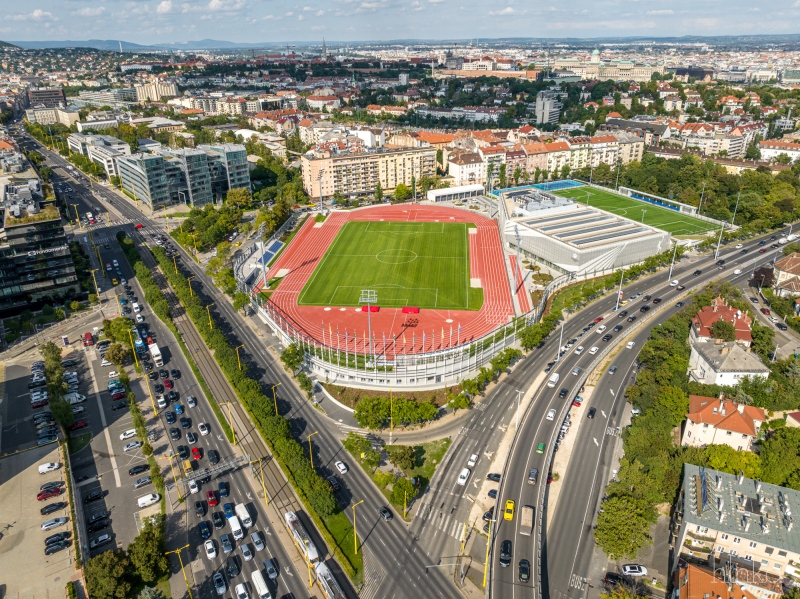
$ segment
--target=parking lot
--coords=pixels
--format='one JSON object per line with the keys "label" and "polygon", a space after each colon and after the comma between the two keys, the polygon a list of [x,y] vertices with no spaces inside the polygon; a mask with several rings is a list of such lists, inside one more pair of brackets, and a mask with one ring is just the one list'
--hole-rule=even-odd
{"label": "parking lot", "polygon": [[49,474],[39,474],[38,465],[49,462],[61,462],[58,445],[51,444],[6,456],[0,459],[0,503],[3,507],[0,518],[0,596],[25,598],[32,597],[63,597],[66,583],[77,576],[74,551],[72,545],[51,555],[45,555],[45,539],[56,533],[70,533],[68,539],[72,540],[72,522],[57,526],[47,531],[41,530],[42,523],[49,519],[63,517],[69,519],[68,507],[43,515],[39,511],[49,504],[67,501],[65,492],[58,496],[42,501],[35,501],[41,486],[49,482],[62,481],[65,474],[63,467]]}

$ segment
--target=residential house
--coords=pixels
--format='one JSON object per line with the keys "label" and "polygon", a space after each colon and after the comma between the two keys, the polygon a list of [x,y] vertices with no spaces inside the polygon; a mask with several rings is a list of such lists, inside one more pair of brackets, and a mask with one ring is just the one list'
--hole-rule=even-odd
{"label": "residential house", "polygon": [[752,343],[751,327],[752,321],[749,315],[737,309],[727,305],[726,300],[719,296],[711,300],[711,305],[702,307],[693,318],[690,329],[690,341],[694,343],[712,343],[716,342],[712,332],[713,325],[720,320],[733,324],[735,331],[735,338],[737,342],[745,347],[750,347]]}
{"label": "residential house", "polygon": [[685,446],[705,447],[712,444],[729,446],[736,450],[753,451],[753,444],[757,441],[761,425],[766,421],[766,415],[763,409],[734,402],[723,397],[718,398],[690,395],[689,413],[684,423],[681,444]]}
{"label": "residential house", "polygon": [[715,571],[707,567],[683,561],[673,572],[673,588],[672,599],[709,599],[713,598],[738,599],[778,599],[782,594],[782,587],[780,579],[770,574],[766,575],[765,580],[769,580],[769,584],[763,586],[757,582],[762,577],[760,570],[757,576],[755,570],[733,564],[728,561],[723,561]]}
{"label": "residential house", "polygon": [[792,143],[776,140],[770,140],[768,141],[760,141],[758,145],[761,152],[762,159],[767,160],[773,160],[783,153],[793,162],[800,157],[800,144],[796,143]]}
{"label": "residential house", "polygon": [[756,354],[752,353],[749,348],[744,348],[737,342],[722,342],[718,341],[714,343],[691,343],[691,350],[688,374],[694,380],[701,383],[711,385],[735,386],[745,377],[753,378],[758,377],[766,379],[770,376],[770,371]]}
{"label": "residential house", "polygon": [[800,253],[795,252],[776,261],[773,266],[774,270],[775,282],[773,286],[775,293],[779,296],[784,297],[800,295]]}
{"label": "residential house", "polygon": [[453,185],[457,186],[470,185],[485,182],[487,173],[482,156],[476,152],[460,152],[456,153],[450,153],[448,160],[448,175],[453,178]]}

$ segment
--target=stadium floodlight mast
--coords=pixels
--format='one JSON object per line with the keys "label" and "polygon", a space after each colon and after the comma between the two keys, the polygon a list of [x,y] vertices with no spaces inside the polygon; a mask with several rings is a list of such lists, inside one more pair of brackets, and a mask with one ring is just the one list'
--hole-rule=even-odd
{"label": "stadium floodlight mast", "polygon": [[377,291],[372,289],[363,289],[359,299],[359,303],[366,304],[368,308],[367,312],[368,316],[368,329],[370,352],[370,356],[374,364],[374,352],[371,328],[371,305],[377,304]]}
{"label": "stadium floodlight mast", "polygon": [[[721,228],[716,250],[714,258],[716,260],[718,257],[721,246],[721,241],[724,230],[725,223],[723,221]],[[733,225],[738,208],[741,192],[737,196],[737,200],[731,222],[731,225]]]}

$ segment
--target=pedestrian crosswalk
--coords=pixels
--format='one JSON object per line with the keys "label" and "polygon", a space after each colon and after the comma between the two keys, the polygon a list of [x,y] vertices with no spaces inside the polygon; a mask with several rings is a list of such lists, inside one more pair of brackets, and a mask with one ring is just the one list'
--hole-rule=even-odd
{"label": "pedestrian crosswalk", "polygon": [[[455,539],[461,539],[464,531],[464,523],[455,515],[438,510],[435,506],[422,502],[418,507],[415,516],[417,519],[424,520],[438,530]],[[433,534],[437,534],[436,530]]]}
{"label": "pedestrian crosswalk", "polygon": [[361,599],[372,599],[377,596],[384,596],[386,589],[381,589],[384,580],[386,576],[386,571],[380,563],[380,562],[373,554],[373,552],[365,547],[363,552],[364,570],[364,583],[358,594]]}

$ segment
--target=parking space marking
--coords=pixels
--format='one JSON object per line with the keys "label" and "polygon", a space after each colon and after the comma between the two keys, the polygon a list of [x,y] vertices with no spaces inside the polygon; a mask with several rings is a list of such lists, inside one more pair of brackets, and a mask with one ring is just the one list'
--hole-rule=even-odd
{"label": "parking space marking", "polygon": [[115,457],[112,446],[108,425],[101,400],[96,378],[90,362],[87,358],[87,361],[92,377],[92,382],[103,428],[103,434],[107,444],[109,457],[111,462],[112,469],[114,473],[115,481],[117,488],[121,487],[121,481]]}

